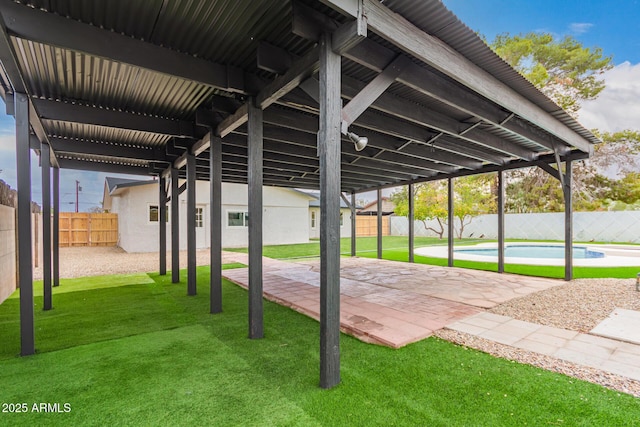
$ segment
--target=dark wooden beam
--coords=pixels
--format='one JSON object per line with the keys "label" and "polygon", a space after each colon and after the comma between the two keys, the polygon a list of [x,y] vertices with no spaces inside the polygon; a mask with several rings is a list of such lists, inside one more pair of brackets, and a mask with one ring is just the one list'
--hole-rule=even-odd
{"label": "dark wooden beam", "polygon": [[192,138],[196,137],[194,124],[186,121],[169,119],[153,116],[148,116],[127,112],[94,107],[81,104],[41,99],[31,99],[39,115],[43,119],[101,126],[137,131],[168,135],[180,138]]}
{"label": "dark wooden beam", "polygon": [[53,168],[53,218],[52,241],[52,263],[53,285],[55,287],[59,286],[60,282],[59,267],[59,223],[60,201],[60,168]]}
{"label": "dark wooden beam", "polygon": [[410,263],[414,263],[414,238],[415,232],[414,228],[415,222],[415,209],[414,207],[415,203],[414,184],[409,184],[408,187],[408,242],[409,256],[408,260]]}
{"label": "dark wooden beam", "polygon": [[159,237],[159,275],[166,275],[166,269],[167,229],[167,211],[166,206],[167,200],[166,183],[166,179],[161,173],[158,180],[159,196]]}
{"label": "dark wooden beam", "polygon": [[448,266],[453,268],[454,260],[454,222],[455,218],[454,211],[454,185],[453,178],[449,177],[447,180],[448,198],[448,218],[447,222],[448,230]]}
{"label": "dark wooden beam", "polygon": [[104,156],[126,159],[142,160],[146,160],[159,162],[168,161],[168,158],[164,150],[150,147],[136,146],[132,146],[129,144],[122,144],[107,142],[100,142],[66,138],[54,137],[49,137],[50,144],[54,151],[58,152]]}
{"label": "dark wooden beam", "polygon": [[[553,149],[553,145],[561,140],[532,126],[525,120],[517,116],[505,121],[510,115],[499,106],[492,102],[451,82],[441,75],[415,64],[409,66],[407,70],[399,80],[404,84],[432,97],[512,133],[523,137],[531,142],[548,149]],[[336,23],[325,15],[303,5],[294,3],[293,14],[293,30],[296,35],[312,40],[317,41],[320,33],[324,30],[330,30],[336,27]],[[349,59],[373,70],[380,72],[397,56],[396,52],[369,39],[366,39],[343,55]],[[565,154],[570,148],[564,146],[560,154]]]}
{"label": "dark wooden beam", "polygon": [[248,137],[248,169],[247,173],[248,189],[248,211],[249,215],[248,234],[249,276],[249,338],[254,339],[264,338],[263,315],[263,279],[262,256],[263,234],[263,111],[253,104],[254,100],[250,98],[247,103]]}
{"label": "dark wooden beam", "polygon": [[179,228],[179,170],[174,168],[170,168],[171,190],[171,206],[170,210],[171,220],[171,256],[172,278],[172,283],[180,283],[180,263]]}
{"label": "dark wooden beam", "polygon": [[377,1],[363,0],[369,27],[379,35],[393,44],[477,93],[536,125],[582,151],[589,153],[593,153],[593,145],[528,99],[521,95],[434,36],[428,34],[416,27],[403,17]]}
{"label": "dark wooden beam", "polygon": [[[4,99],[6,103],[7,114],[15,115],[15,99],[16,93],[25,94],[29,100],[29,116],[30,124],[38,140],[43,142],[48,143],[48,134],[45,129],[32,102],[29,87],[26,83],[19,66],[17,56],[9,35],[7,26],[7,22],[12,20],[3,15],[0,18],[0,58],[3,70],[9,80],[12,87],[13,93],[8,93],[4,90]],[[52,165],[57,168],[59,167],[54,150],[50,151]],[[2,3],[0,7],[6,4]]]}
{"label": "dark wooden beam", "polygon": [[505,249],[505,207],[504,202],[505,194],[504,171],[497,171],[497,178],[498,183],[497,188],[497,197],[498,219],[498,273],[504,273],[505,255],[504,251]]}
{"label": "dark wooden beam", "polygon": [[351,227],[351,256],[355,258],[357,250],[357,228],[356,205],[356,199],[355,192],[351,192],[351,217],[350,221]]}
{"label": "dark wooden beam", "polygon": [[48,144],[42,142],[40,150],[41,159],[42,203],[42,220],[43,246],[42,250],[43,256],[42,260],[43,282],[43,310],[47,311],[52,309],[52,290],[51,249],[52,245],[51,238],[51,184],[50,149]]}
{"label": "dark wooden beam", "polygon": [[210,313],[214,314],[222,312],[222,224],[222,140],[218,137],[213,137],[211,142],[209,162],[210,160],[210,173],[209,177],[210,189]]}
{"label": "dark wooden beam", "polygon": [[277,74],[282,74],[291,68],[294,58],[285,50],[260,40],[257,50],[257,67],[262,70],[268,71]]}
{"label": "dark wooden beam", "polygon": [[377,258],[382,259],[383,246],[382,237],[382,196],[381,189],[378,189],[376,193],[377,195],[377,209],[376,213],[377,227],[376,226],[377,234]]}
{"label": "dark wooden beam", "polygon": [[186,213],[187,219],[187,295],[192,296],[197,295],[196,268],[196,189],[196,173],[195,156],[190,153],[187,156],[186,170],[187,174],[187,209]]}
{"label": "dark wooden beam", "polygon": [[[466,141],[504,153],[508,155],[532,161],[533,156],[530,151],[476,128],[468,132],[462,132],[470,125],[453,119],[446,115],[394,95],[389,93],[380,94],[379,98],[371,104],[372,108],[398,118],[411,122],[412,126],[416,124],[427,127],[436,131],[445,133],[461,140]],[[355,95],[364,84],[352,78],[344,77],[343,92],[347,98]],[[400,132],[399,136],[421,142],[427,141],[423,132],[404,133]],[[366,117],[358,123],[366,127],[367,122],[373,125],[376,130],[380,129],[376,122],[374,114]],[[414,64],[410,63],[403,68],[410,68]]]}
{"label": "dark wooden beam", "polygon": [[125,163],[111,163],[89,160],[88,161],[68,158],[60,155],[58,162],[61,169],[68,169],[103,172],[123,174],[145,175],[149,175],[150,171],[148,166],[144,166]]}
{"label": "dark wooden beam", "polygon": [[343,107],[342,112],[342,132],[346,133],[348,127],[370,106],[378,99],[406,68],[410,62],[409,58],[403,55],[400,55],[369,83],[361,89],[356,95],[352,97],[348,104]]}
{"label": "dark wooden beam", "polygon": [[7,29],[10,33],[24,39],[38,42],[142,68],[167,75],[195,82],[220,89],[244,93],[242,74],[236,69],[212,62],[136,39],[129,36],[47,12],[20,4],[7,1],[0,3],[0,11],[6,23]]}
{"label": "dark wooden beam", "polygon": [[565,281],[571,281],[573,278],[573,213],[572,190],[572,183],[573,179],[572,174],[572,162],[570,159],[565,162],[565,176],[563,188],[563,192],[565,208]]}
{"label": "dark wooden beam", "polygon": [[29,115],[29,100],[27,94],[17,93],[14,100],[15,106],[16,138],[17,190],[16,224],[17,232],[17,257],[18,275],[17,280],[20,290],[20,321],[21,355],[25,356],[35,354],[34,298],[33,291],[32,245],[31,218],[31,165],[29,143],[30,136]]}
{"label": "dark wooden beam", "polygon": [[321,257],[320,280],[320,387],[325,388],[332,388],[340,382],[340,226],[339,222],[340,206],[339,200],[340,188],[340,144],[341,103],[340,92],[341,58],[334,51],[330,35],[325,33],[320,39],[320,114],[318,138],[318,149],[320,161],[320,205],[320,241]]}

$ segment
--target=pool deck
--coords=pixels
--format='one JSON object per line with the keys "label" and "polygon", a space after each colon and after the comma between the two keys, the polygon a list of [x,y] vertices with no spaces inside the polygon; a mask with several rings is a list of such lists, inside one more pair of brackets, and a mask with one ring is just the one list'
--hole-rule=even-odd
{"label": "pool deck", "polygon": [[[574,258],[574,266],[607,267],[640,266],[640,246],[626,245],[587,244],[585,243],[574,243],[574,246],[585,247],[591,250],[605,252],[605,258]],[[505,264],[543,265],[550,266],[564,266],[564,258],[557,259],[545,258],[505,257]],[[429,257],[444,258],[448,258],[448,250],[447,246],[430,246],[415,249],[415,254]],[[457,252],[453,254],[456,260],[463,260],[483,262],[498,262],[498,256],[479,255]],[[475,245],[469,245],[459,246],[454,249],[490,249],[497,248],[497,243],[492,242],[490,243],[482,243]],[[520,243],[520,245],[535,246],[548,246],[552,244],[543,242],[538,243],[534,242]],[[509,243],[506,245],[519,245],[519,243]]]}

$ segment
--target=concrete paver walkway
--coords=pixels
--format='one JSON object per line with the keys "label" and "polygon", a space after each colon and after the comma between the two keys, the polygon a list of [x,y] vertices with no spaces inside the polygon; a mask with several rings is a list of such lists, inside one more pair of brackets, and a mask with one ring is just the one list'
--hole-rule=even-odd
{"label": "concrete paver walkway", "polygon": [[517,320],[510,317],[483,312],[471,316],[448,325],[449,329],[467,333],[503,344],[568,361],[574,363],[599,369],[640,381],[640,345],[615,340],[558,328]]}

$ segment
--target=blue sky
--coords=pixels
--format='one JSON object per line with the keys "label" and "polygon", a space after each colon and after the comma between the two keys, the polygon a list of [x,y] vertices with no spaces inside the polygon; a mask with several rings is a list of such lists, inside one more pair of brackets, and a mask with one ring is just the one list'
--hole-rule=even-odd
{"label": "blue sky", "polygon": [[[629,128],[640,129],[640,0],[444,0],[445,5],[473,30],[482,34],[490,41],[498,34],[507,32],[512,34],[525,33],[533,31],[551,33],[559,37],[571,35],[588,47],[601,47],[605,55],[612,55],[616,67],[604,75],[607,86],[598,99],[584,104],[579,119],[584,126],[591,129],[596,128],[606,131],[615,131]],[[80,195],[80,211],[101,205],[105,174],[62,169],[61,174],[61,210],[70,211],[75,209],[75,180],[79,180],[83,189]],[[12,117],[0,114],[0,178],[16,189],[14,123]],[[32,154],[32,198],[38,203],[41,199],[41,177],[37,157]],[[359,197],[369,200],[375,199],[375,193],[367,193]]]}
{"label": "blue sky", "polygon": [[498,34],[507,32],[513,34],[532,32],[545,32],[560,36],[571,35],[586,46],[602,48],[606,55],[613,55],[614,64],[620,64],[627,61],[634,65],[640,63],[640,0],[444,0],[444,4],[460,18],[470,28],[484,35],[489,42]]}

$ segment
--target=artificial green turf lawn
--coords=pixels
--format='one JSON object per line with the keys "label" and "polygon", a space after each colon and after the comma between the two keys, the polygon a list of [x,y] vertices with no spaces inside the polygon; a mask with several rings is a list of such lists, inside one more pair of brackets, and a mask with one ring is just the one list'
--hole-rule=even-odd
{"label": "artificial green turf lawn", "polygon": [[[318,240],[313,242],[300,244],[263,246],[263,254],[268,257],[279,259],[288,259],[308,257],[319,257],[320,252]],[[640,266],[634,267],[592,267],[574,266],[574,278],[635,278],[640,270]],[[530,276],[556,278],[564,278],[565,273],[564,266],[545,266],[510,264],[505,264],[505,272],[510,273]],[[408,262],[408,238],[404,236],[384,236],[382,258],[389,260]],[[357,242],[357,256],[373,258],[377,258],[377,237],[358,237]],[[497,271],[497,263],[459,260],[454,260],[454,266],[464,268],[491,271]],[[426,237],[415,237],[414,247],[435,246],[447,245],[446,240]],[[440,266],[447,266],[447,259],[414,255],[414,262]],[[351,238],[341,238],[341,255],[350,255]],[[456,240],[456,246],[475,244],[479,242],[488,242],[492,240],[466,239]],[[247,248],[230,248],[225,250],[239,252],[246,252]],[[521,242],[524,240],[508,240]]]}
{"label": "artificial green turf lawn", "polygon": [[[345,335],[341,337],[342,384],[331,390],[319,389],[319,323],[289,309],[264,301],[265,339],[247,340],[247,291],[227,282],[223,284],[223,314],[209,315],[208,267],[198,267],[198,296],[187,298],[185,282],[170,284],[170,276],[148,275],[154,282],[54,294],[54,310],[47,313],[36,310],[36,340],[38,355],[23,358],[15,357],[18,347],[17,334],[7,332],[18,328],[17,298],[0,304],[0,342],[3,348],[0,363],[0,403],[70,403],[71,413],[0,414],[0,425],[260,425],[340,426],[399,425],[455,426],[460,425],[633,425],[640,417],[640,400],[592,384],[493,357],[432,338],[395,350],[363,343]],[[109,282],[109,277],[86,279],[90,287],[93,281]],[[36,307],[41,307],[42,297],[36,297]],[[40,326],[47,325],[46,335]]]}

